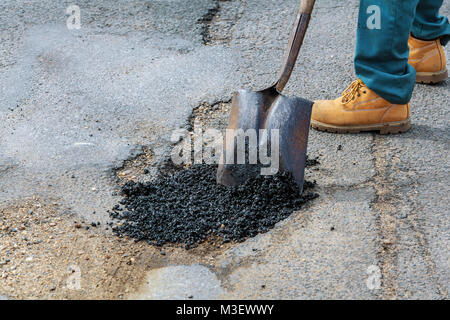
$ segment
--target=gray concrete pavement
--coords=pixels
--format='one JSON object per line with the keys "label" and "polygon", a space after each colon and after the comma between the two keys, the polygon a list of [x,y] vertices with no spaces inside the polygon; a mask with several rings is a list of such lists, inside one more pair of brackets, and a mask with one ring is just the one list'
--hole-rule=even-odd
{"label": "gray concrete pavement", "polygon": [[[89,219],[93,211],[97,212],[96,220],[108,221],[106,211],[118,201],[112,170],[149,145],[158,161],[164,158],[170,149],[169,136],[173,129],[184,126],[192,109],[201,103],[228,100],[234,90],[241,87],[262,88],[273,82],[281,60],[298,0],[284,1],[282,7],[276,0],[110,1],[105,0],[47,1],[32,2],[5,0],[0,5],[0,205],[36,194],[61,205],[61,214],[71,212]],[[309,153],[311,157],[319,156],[320,166],[307,172],[308,178],[317,180],[320,197],[309,206],[281,223],[269,233],[258,236],[221,253],[212,266],[182,265],[149,273],[150,282],[141,290],[142,297],[187,297],[186,289],[194,282],[204,283],[194,291],[204,298],[256,298],[313,299],[448,298],[449,268],[449,163],[448,158],[450,89],[448,81],[438,86],[417,85],[412,101],[413,127],[410,132],[397,136],[380,136],[372,134],[340,135],[311,131]],[[354,78],[352,61],[358,8],[357,0],[319,0],[295,71],[285,93],[312,99],[335,98]],[[82,30],[67,30],[65,8],[74,2],[81,7]],[[381,287],[377,289],[367,285],[372,265],[381,271]],[[210,23],[198,21],[216,10],[216,16]],[[450,15],[450,5],[445,2],[442,14]]]}

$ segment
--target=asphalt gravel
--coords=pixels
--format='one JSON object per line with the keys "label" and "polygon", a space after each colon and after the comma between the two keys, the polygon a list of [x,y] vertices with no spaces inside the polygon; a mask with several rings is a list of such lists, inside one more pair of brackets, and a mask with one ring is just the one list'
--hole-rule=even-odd
{"label": "asphalt gravel", "polygon": [[311,182],[305,182],[304,191],[300,195],[298,186],[290,173],[282,172],[272,176],[259,176],[249,179],[241,185],[232,188],[216,184],[217,165],[195,165],[187,169],[183,169],[170,176],[146,183],[127,182],[122,188],[123,199],[120,206],[116,206],[111,212],[111,217],[122,221],[114,229],[117,234],[127,235],[139,241],[146,240],[150,243],[159,246],[169,243],[181,243],[188,249],[197,244],[210,240],[216,242],[242,242],[249,238],[268,231],[274,227],[277,222],[286,218],[318,195],[312,191],[315,184]]}

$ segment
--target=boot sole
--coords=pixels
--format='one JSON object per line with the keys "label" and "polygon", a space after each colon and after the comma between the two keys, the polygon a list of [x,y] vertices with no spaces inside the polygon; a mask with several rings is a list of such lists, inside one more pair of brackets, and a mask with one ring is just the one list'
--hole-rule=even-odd
{"label": "boot sole", "polygon": [[320,131],[324,131],[332,133],[356,133],[373,131],[377,131],[381,134],[395,134],[407,132],[411,127],[411,123],[409,118],[403,121],[386,123],[378,124],[367,125],[353,126],[339,126],[327,124],[317,121],[311,119],[311,127],[312,127]]}
{"label": "boot sole", "polygon": [[448,70],[442,70],[444,71],[436,72],[418,72],[416,75],[416,81],[417,83],[428,84],[434,84],[439,83],[445,81],[448,77]]}

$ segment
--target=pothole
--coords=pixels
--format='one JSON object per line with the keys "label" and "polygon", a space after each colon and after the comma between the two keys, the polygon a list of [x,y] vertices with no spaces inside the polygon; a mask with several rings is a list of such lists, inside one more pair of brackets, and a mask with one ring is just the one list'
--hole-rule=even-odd
{"label": "pothole", "polygon": [[152,152],[150,147],[144,146],[141,153],[137,156],[131,159],[127,160],[123,163],[122,167],[115,169],[115,173],[118,180],[119,185],[123,185],[128,181],[137,181],[137,179],[143,175],[147,175],[151,173],[153,164],[153,158]]}
{"label": "pothole", "polygon": [[[200,244],[216,248],[230,242],[242,242],[261,233],[267,232],[279,222],[301,208],[304,204],[318,196],[313,190],[316,183],[305,182],[303,194],[299,194],[297,185],[289,173],[280,172],[274,176],[255,177],[236,187],[225,187],[216,183],[217,164],[202,164],[175,166],[170,159],[158,166],[158,173],[155,178],[145,181],[132,174],[143,173],[142,164],[150,160],[143,155],[126,163],[118,173],[121,184],[120,192],[123,197],[122,201],[109,212],[112,218],[119,221],[113,230],[116,234],[129,236],[137,241],[147,241],[150,245],[162,246],[169,245],[181,246],[189,249]],[[223,132],[226,128],[231,104],[228,100],[211,104],[203,103],[194,109],[186,125],[187,132],[192,136],[196,125],[200,125],[202,130],[213,128]],[[307,168],[319,165],[318,159],[307,159]]]}
{"label": "pothole", "polygon": [[213,104],[203,103],[197,107],[193,109],[192,113],[188,121],[187,130],[192,133],[195,123],[200,123],[203,128],[213,128],[218,129],[222,131],[226,129],[228,123],[229,115],[231,108],[231,101],[220,101]]}
{"label": "pothole", "polygon": [[[152,180],[156,177],[163,175],[164,176],[170,175],[183,167],[174,165],[171,161],[157,161],[150,146],[143,146],[141,151],[138,155],[123,162],[122,166],[113,169],[117,184],[120,186],[124,185],[127,181],[142,182]],[[231,101],[219,101],[210,105],[205,102],[193,109],[191,114],[188,119],[185,127],[189,135],[194,136],[194,123],[200,124],[205,129],[214,128],[225,131],[228,121],[229,113],[231,109]]]}

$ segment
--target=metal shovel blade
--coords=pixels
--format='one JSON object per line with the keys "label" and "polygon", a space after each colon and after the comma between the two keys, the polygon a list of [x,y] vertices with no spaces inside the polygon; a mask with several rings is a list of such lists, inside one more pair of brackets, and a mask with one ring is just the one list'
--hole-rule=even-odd
{"label": "metal shovel blade", "polygon": [[[237,185],[258,174],[270,174],[271,171],[263,170],[266,164],[259,161],[250,161],[255,154],[264,155],[258,151],[270,149],[271,153],[275,151],[278,155],[275,159],[280,170],[290,171],[299,186],[301,192],[303,188],[305,164],[311,114],[313,102],[297,97],[286,97],[281,94],[291,75],[307,30],[315,0],[302,0],[296,17],[283,64],[276,83],[268,89],[256,92],[242,90],[234,94],[232,102],[232,107],[223,151],[217,174],[217,182],[226,185]],[[244,155],[246,161],[242,161],[242,141],[248,138],[248,145],[244,145],[249,156]],[[273,140],[274,133],[278,134],[278,144],[274,146]],[[255,137],[256,141],[251,141],[251,137]],[[265,148],[268,143],[271,148]]]}
{"label": "metal shovel blade", "polygon": [[[237,185],[252,177],[261,174],[261,168],[265,166],[259,162],[255,164],[249,164],[246,158],[244,164],[238,164],[239,147],[240,135],[256,132],[258,153],[261,148],[270,152],[278,152],[276,161],[278,165],[274,167],[275,171],[290,171],[299,187],[301,193],[304,180],[304,173],[311,114],[313,102],[297,97],[287,97],[280,94],[273,87],[263,91],[257,92],[242,90],[234,94],[228,129],[222,157],[217,174],[218,183],[226,185]],[[278,132],[278,148],[273,147],[274,142],[272,138],[273,130]],[[245,148],[253,148],[248,143]],[[268,148],[264,148],[265,144],[269,144]],[[264,130],[268,135],[261,134]],[[251,153],[248,149],[247,155]]]}

